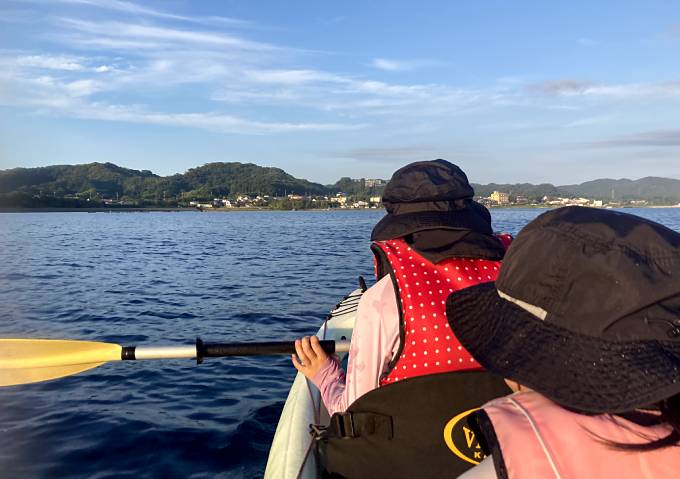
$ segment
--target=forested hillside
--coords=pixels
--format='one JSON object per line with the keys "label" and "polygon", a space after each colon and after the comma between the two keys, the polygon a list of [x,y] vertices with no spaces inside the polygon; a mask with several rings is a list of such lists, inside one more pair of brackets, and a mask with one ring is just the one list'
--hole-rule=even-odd
{"label": "forested hillside", "polygon": [[123,168],[111,163],[92,163],[83,165],[63,165],[34,168],[22,168],[0,171],[0,198],[6,205],[17,206],[26,203],[44,203],[53,206],[56,198],[76,200],[101,200],[105,198],[115,198],[121,201],[140,202],[144,204],[162,204],[193,200],[205,200],[239,194],[281,196],[293,193],[301,195],[319,195],[328,194],[333,190],[323,185],[295,178],[279,168],[262,167],[254,164],[230,163],[212,163],[191,169],[183,174],[161,177],[146,170],[141,171]]}
{"label": "forested hillside", "polygon": [[[163,177],[146,170],[136,170],[120,167],[111,163],[94,163],[79,165],[62,165],[33,168],[18,168],[0,171],[0,206],[19,207],[47,206],[52,207],[91,206],[93,202],[101,203],[106,199],[115,199],[117,204],[144,206],[178,206],[193,200],[208,201],[217,197],[226,198],[240,195],[281,197],[292,194],[304,196],[332,196],[341,191],[356,200],[382,195],[383,186],[373,186],[374,180],[343,178],[331,185],[324,185],[293,177],[282,169],[235,162],[227,163],[217,162],[190,169],[186,173]],[[576,185],[557,186],[550,184],[473,184],[477,196],[487,197],[495,190],[509,193],[511,197],[524,196],[531,202],[538,202],[544,197],[579,197],[619,201],[642,200],[659,204],[680,203],[680,180],[654,177],[648,177],[637,180],[619,179],[600,179]]]}

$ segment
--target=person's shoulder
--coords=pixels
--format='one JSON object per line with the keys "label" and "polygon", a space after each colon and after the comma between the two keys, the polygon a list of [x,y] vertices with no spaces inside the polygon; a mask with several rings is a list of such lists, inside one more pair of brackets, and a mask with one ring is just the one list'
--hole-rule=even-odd
{"label": "person's shoulder", "polygon": [[381,297],[385,294],[394,294],[394,289],[390,275],[385,275],[373,285],[369,288],[363,293],[362,299],[376,299]]}

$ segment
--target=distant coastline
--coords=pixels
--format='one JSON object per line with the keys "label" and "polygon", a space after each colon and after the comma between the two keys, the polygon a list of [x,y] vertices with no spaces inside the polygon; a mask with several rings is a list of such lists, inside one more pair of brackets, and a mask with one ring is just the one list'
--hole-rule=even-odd
{"label": "distant coastline", "polygon": [[[382,196],[388,181],[384,179],[343,177],[334,184],[324,185],[295,177],[278,168],[265,167],[250,163],[218,163],[204,164],[180,174],[162,177],[147,170],[133,170],[110,163],[93,163],[77,165],[57,165],[35,168],[18,168],[0,171],[0,211],[190,211],[196,208],[206,211],[275,210],[382,209]],[[585,206],[620,208],[631,207],[674,206],[680,203],[680,179],[647,177],[635,180],[625,179],[598,179],[579,184],[565,185],[519,183],[513,184],[472,184],[478,201],[490,207],[540,208],[573,204]]]}
{"label": "distant coastline", "polygon": [[[364,208],[358,209],[323,208],[311,209],[276,209],[263,207],[257,208],[225,208],[205,210],[202,211],[194,208],[169,208],[153,207],[145,208],[141,207],[123,208],[101,208],[0,208],[0,214],[5,213],[146,213],[155,212],[178,213],[231,213],[264,212],[345,212],[349,211],[356,212],[385,211],[381,208],[375,209]],[[509,205],[507,206],[493,206],[488,209],[492,210],[499,210],[554,209],[561,205]],[[680,204],[673,205],[651,205],[608,207],[605,209],[680,209]],[[606,207],[597,207],[604,209]]]}

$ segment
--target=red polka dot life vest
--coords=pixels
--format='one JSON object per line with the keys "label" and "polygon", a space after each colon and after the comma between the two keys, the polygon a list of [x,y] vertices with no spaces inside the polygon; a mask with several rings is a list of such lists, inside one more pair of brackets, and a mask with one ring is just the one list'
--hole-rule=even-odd
{"label": "red polka dot life vest", "polygon": [[[478,284],[496,280],[502,262],[481,259],[461,258],[446,258],[435,265],[413,250],[402,238],[373,243],[385,254],[395,288],[401,320],[400,329],[400,347],[387,372],[380,380],[381,386],[409,378],[438,373],[483,369],[461,345],[451,330],[446,317],[446,298],[453,292]],[[506,249],[512,239],[510,235],[498,235]]]}

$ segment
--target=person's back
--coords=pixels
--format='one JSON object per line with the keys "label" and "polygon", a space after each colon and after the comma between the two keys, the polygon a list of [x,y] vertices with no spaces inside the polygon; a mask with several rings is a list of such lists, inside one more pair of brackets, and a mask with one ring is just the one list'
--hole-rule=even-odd
{"label": "person's back", "polygon": [[[461,346],[449,329],[445,316],[445,298],[453,291],[495,279],[509,238],[493,236],[490,214],[484,207],[472,201],[473,191],[462,171],[448,162],[438,160],[411,164],[397,171],[385,190],[383,198],[388,214],[374,228],[372,236],[378,282],[364,294],[360,303],[350,349],[347,378],[337,362],[325,360],[320,352],[306,353],[315,346],[308,340],[300,341],[298,354],[307,367],[295,364],[304,373],[323,360],[323,365],[309,376],[318,386],[329,411],[335,414],[321,443],[327,470],[348,477],[409,477],[417,473],[433,475],[460,472],[473,464],[476,451],[470,450],[471,461],[456,455],[460,450],[449,445],[442,435],[444,425],[460,413],[509,391],[501,380],[489,377]],[[475,449],[463,436],[457,439],[462,450]],[[451,408],[451,399],[458,401],[459,408]]]}

